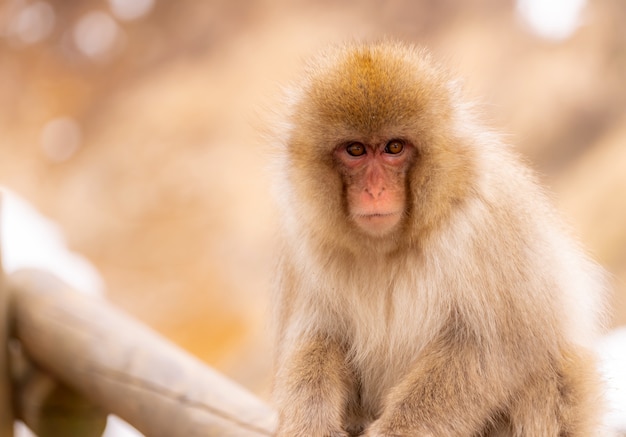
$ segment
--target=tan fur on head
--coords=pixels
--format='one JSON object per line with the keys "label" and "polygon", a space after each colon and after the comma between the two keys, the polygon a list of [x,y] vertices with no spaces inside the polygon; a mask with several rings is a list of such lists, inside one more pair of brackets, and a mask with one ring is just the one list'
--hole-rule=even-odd
{"label": "tan fur on head", "polygon": [[[362,432],[368,436],[463,436],[486,435],[539,436],[597,436],[597,381],[587,348],[598,328],[604,289],[603,273],[567,237],[532,175],[497,137],[478,123],[468,105],[460,101],[453,81],[423,50],[388,41],[374,44],[353,44],[329,50],[310,65],[301,85],[293,91],[286,126],[279,148],[284,236],[276,289],[277,361],[275,398],[281,415],[280,436],[345,436]],[[373,211],[371,221],[389,223],[380,229],[357,216],[363,211]],[[401,206],[402,217],[385,222],[388,210],[394,212]],[[352,144],[358,144],[359,154],[352,155]],[[374,183],[379,197],[370,195]]]}

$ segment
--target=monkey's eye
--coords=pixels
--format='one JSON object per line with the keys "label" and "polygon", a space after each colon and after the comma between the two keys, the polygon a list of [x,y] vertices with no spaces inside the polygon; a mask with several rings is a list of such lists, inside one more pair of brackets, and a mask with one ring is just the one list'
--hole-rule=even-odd
{"label": "monkey's eye", "polygon": [[397,140],[393,140],[388,143],[387,144],[384,150],[385,153],[392,154],[397,154],[403,151],[404,147],[404,145],[401,141]]}
{"label": "monkey's eye", "polygon": [[356,157],[364,155],[366,151],[364,144],[358,142],[354,142],[349,144],[346,146],[346,152],[350,155]]}

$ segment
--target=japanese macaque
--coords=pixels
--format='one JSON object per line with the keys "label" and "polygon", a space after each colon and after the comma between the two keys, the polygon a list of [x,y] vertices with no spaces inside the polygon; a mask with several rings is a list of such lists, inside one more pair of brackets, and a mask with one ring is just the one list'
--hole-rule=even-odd
{"label": "japanese macaque", "polygon": [[600,326],[604,289],[603,273],[567,236],[532,174],[497,136],[480,125],[470,105],[462,103],[457,83],[422,50],[389,41],[331,49],[310,66],[301,85],[291,91],[283,136],[277,142],[280,171],[279,189],[284,225],[276,293],[277,352],[274,395],[279,414],[278,436],[395,436],[501,436],[562,437],[599,435],[600,391],[593,358],[589,348]]}

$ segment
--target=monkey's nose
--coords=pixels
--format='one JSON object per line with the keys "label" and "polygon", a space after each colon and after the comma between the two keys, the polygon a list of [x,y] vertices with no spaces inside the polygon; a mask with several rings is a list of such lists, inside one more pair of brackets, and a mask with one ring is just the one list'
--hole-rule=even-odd
{"label": "monkey's nose", "polygon": [[383,193],[385,191],[385,187],[383,186],[376,186],[374,187],[366,187],[365,191],[374,199],[378,199]]}

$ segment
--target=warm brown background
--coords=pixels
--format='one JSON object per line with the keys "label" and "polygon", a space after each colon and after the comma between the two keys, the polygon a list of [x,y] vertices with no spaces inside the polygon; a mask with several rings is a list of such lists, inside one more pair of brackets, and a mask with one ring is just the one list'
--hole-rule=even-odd
{"label": "warm brown background", "polygon": [[[583,27],[563,42],[536,37],[517,17],[513,1],[305,1],[157,0],[148,15],[127,21],[113,15],[108,1],[48,0],[41,14],[51,5],[56,19],[48,34],[38,35],[21,13],[36,0],[3,0],[0,4],[0,182],[18,192],[61,225],[72,248],[88,257],[104,275],[110,300],[258,393],[267,394],[270,357],[265,309],[272,262],[273,219],[264,151],[258,128],[268,107],[274,106],[278,85],[296,78],[302,61],[328,43],[351,38],[393,36],[426,45],[466,80],[467,95],[485,101],[485,112],[542,174],[557,203],[591,253],[613,274],[612,326],[626,323],[626,3],[622,0],[596,0],[585,6]],[[80,51],[75,35],[78,22],[92,11],[101,11],[117,31],[111,48],[90,58]],[[71,133],[44,134],[46,123],[58,117],[72,117],[81,136],[72,140]],[[61,154],[69,144],[79,148],[65,160]]]}

